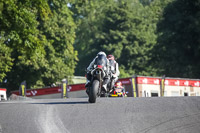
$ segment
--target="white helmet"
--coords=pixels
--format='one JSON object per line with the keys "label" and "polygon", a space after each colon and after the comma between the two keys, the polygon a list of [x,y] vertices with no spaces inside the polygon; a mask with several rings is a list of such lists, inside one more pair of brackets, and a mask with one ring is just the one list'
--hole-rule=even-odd
{"label": "white helmet", "polygon": [[97,54],[97,56],[102,55],[104,55],[106,58],[106,53],[101,51]]}

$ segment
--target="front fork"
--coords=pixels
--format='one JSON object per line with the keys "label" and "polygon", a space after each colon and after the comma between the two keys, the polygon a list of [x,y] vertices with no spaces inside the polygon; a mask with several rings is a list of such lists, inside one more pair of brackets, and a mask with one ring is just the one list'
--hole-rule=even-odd
{"label": "front fork", "polygon": [[100,96],[101,94],[102,89],[101,91],[103,81],[102,80],[101,71],[99,70],[100,71],[96,71],[96,75],[97,73],[96,77],[99,81],[99,86],[97,95]]}

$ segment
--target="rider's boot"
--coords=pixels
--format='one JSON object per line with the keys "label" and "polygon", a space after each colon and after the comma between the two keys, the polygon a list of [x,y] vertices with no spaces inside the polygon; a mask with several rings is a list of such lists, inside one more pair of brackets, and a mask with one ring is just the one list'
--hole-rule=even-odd
{"label": "rider's boot", "polygon": [[90,80],[87,80],[86,84],[85,85],[87,95],[89,96],[89,90]]}
{"label": "rider's boot", "polygon": [[107,84],[105,84],[101,86],[105,89],[105,92],[107,92]]}
{"label": "rider's boot", "polygon": [[86,88],[86,92],[89,97],[89,88],[90,87]]}
{"label": "rider's boot", "polygon": [[86,89],[89,85],[90,84],[90,80],[87,80],[85,86]]}

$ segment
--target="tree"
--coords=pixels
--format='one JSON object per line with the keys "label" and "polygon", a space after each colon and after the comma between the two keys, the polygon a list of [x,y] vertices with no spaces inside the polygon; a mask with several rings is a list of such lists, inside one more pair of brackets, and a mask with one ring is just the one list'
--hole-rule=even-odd
{"label": "tree", "polygon": [[77,74],[84,73],[84,69],[94,57],[98,51],[104,50],[108,55],[113,53],[120,65],[121,77],[129,76],[133,74],[150,74],[154,73],[148,70],[152,67],[147,64],[150,59],[150,55],[149,51],[151,50],[153,46],[156,42],[155,27],[155,23],[151,24],[151,21],[149,16],[148,9],[143,7],[143,6],[138,0],[114,1],[109,1],[109,2],[105,0],[100,3],[93,1],[87,1],[79,7],[79,14],[75,16],[79,21],[80,24],[77,29],[77,39],[75,44],[75,48],[79,51],[79,60],[76,70]]}
{"label": "tree", "polygon": [[74,15],[73,16],[77,26],[76,34],[76,38],[74,46],[75,48],[78,52],[78,58],[79,60],[76,69],[75,74],[78,75],[84,75],[85,73],[85,69],[96,55],[99,51],[104,50],[98,46],[100,45],[96,43],[96,40],[97,36],[100,36],[101,29],[103,20],[104,20],[105,14],[104,10],[114,3],[113,1],[105,0],[101,1],[91,0],[86,0],[84,1],[75,1],[75,2],[71,4],[71,8],[69,8],[73,11]]}
{"label": "tree", "polygon": [[[8,51],[5,48],[2,52],[6,53],[10,51],[9,57],[12,64],[9,68],[10,70],[4,75],[4,79],[7,79],[6,87],[9,89],[16,89],[20,82],[27,78],[24,77],[33,77],[34,73],[33,70],[36,71],[39,69],[40,63],[43,59],[44,52],[43,45],[42,47],[43,42],[40,38],[39,30],[37,28],[38,25],[36,13],[44,17],[47,12],[48,14],[48,9],[46,5],[43,1],[28,1],[24,2],[15,0],[9,0],[5,1],[0,1],[1,8],[0,13],[0,31],[5,34],[1,38],[2,45],[6,45]],[[6,41],[2,40],[6,37]],[[32,69],[32,72],[28,71]]]}
{"label": "tree", "polygon": [[0,50],[0,56],[2,52],[4,57],[0,57],[4,59],[6,63],[1,63],[0,66],[3,64],[3,68],[7,68],[2,72],[3,78],[7,80],[6,86],[9,90],[13,90],[18,89],[20,84],[23,80],[27,81],[28,88],[48,86],[55,82],[67,77],[73,75],[74,70],[77,58],[77,54],[75,50],[74,52],[73,46],[75,35],[74,31],[76,27],[72,18],[72,14],[70,10],[68,10],[67,1],[53,0],[55,1],[33,0],[22,1],[16,0],[9,0],[5,1],[0,1],[0,32],[2,33],[1,38],[0,45],[3,49]]}
{"label": "tree", "polygon": [[77,59],[78,61],[77,55],[77,51],[75,51],[73,46],[75,38],[75,32],[76,26],[72,17],[72,13],[68,8],[67,6],[68,2],[67,0],[49,0],[48,3],[50,7],[52,13],[49,15],[49,19],[45,21],[41,21],[40,26],[40,30],[46,37],[46,38],[50,43],[46,44],[45,47],[46,54],[45,58],[46,58],[48,63],[47,64],[44,69],[42,73],[42,78],[45,85],[49,85],[56,81],[59,81],[64,78],[68,78],[71,76],[73,76],[76,63]]}
{"label": "tree", "polygon": [[199,78],[200,71],[199,70],[200,64],[198,60],[200,56],[200,39],[199,41],[200,29],[199,27],[200,21],[199,15],[200,11],[200,5],[199,0],[192,1],[188,0],[176,0],[168,4],[164,10],[163,16],[162,20],[158,24],[158,31],[159,35],[158,42],[157,46],[155,48],[157,52],[156,56],[157,62],[157,67],[161,69],[160,74],[165,74],[168,76],[176,77]]}
{"label": "tree", "polygon": [[151,4],[152,1],[153,3],[153,0],[139,0],[144,6],[148,5],[147,6]]}
{"label": "tree", "polygon": [[1,83],[6,76],[6,73],[10,71],[12,67],[13,63],[12,61],[14,60],[11,58],[11,48],[10,48],[7,46],[6,45],[7,42],[5,41],[9,41],[9,40],[5,38],[3,32],[0,36],[0,61],[1,59],[0,66],[0,81]]}
{"label": "tree", "polygon": [[148,10],[143,7],[137,0],[133,1],[119,1],[116,6],[112,6],[112,7],[106,10],[106,16],[102,27],[102,31],[101,36],[98,40],[98,44],[105,49],[107,53],[112,53],[117,58],[120,65],[120,69],[122,72],[120,77],[130,76],[134,74],[138,74],[147,75],[154,74],[154,71],[149,71],[152,67],[147,63],[151,60],[151,55],[150,51],[154,46],[156,42],[155,27],[149,22],[151,22],[149,18]]}

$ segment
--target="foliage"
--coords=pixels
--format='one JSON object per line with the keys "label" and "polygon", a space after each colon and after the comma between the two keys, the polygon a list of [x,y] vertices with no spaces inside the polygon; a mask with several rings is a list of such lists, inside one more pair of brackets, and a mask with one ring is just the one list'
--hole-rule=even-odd
{"label": "foliage", "polygon": [[[117,58],[120,65],[120,69],[122,70],[121,77],[129,76],[136,73],[139,74],[146,74],[152,72],[147,72],[148,70],[149,51],[155,43],[156,35],[154,34],[155,28],[148,21],[148,10],[143,7],[137,0],[133,1],[125,1],[115,1],[109,2],[105,1],[100,4],[91,4],[96,2],[90,1],[91,6],[90,7],[80,7],[86,10],[89,8],[90,12],[80,18],[80,24],[78,28],[77,37],[78,37],[76,47],[78,51],[82,51],[85,54],[79,54],[80,60],[76,69],[79,74],[83,72],[84,65],[86,67],[98,51],[102,50],[109,54],[113,54]],[[101,4],[104,4],[103,9],[101,9],[102,5]]]}
{"label": "foliage", "polygon": [[[3,34],[4,32],[4,37],[8,39],[8,41],[4,41],[4,45],[6,44],[7,47],[12,51],[10,54],[10,58],[11,58],[13,62],[12,63],[13,65],[11,71],[6,71],[4,72],[9,72],[4,76],[7,80],[7,87],[10,88],[16,89],[16,85],[21,83],[19,82],[24,80],[24,73],[28,74],[30,74],[26,71],[31,68],[36,70],[39,69],[39,62],[41,62],[42,58],[41,58],[44,53],[42,46],[41,40],[39,38],[39,30],[37,29],[38,23],[36,19],[38,17],[35,15],[40,9],[42,10],[43,8],[38,9],[37,10],[38,6],[36,1],[29,1],[23,2],[15,0],[10,0],[6,1],[1,1],[0,3],[1,7],[0,20],[0,29]],[[42,4],[41,2],[41,7],[43,7]]]}
{"label": "foliage", "polygon": [[45,45],[46,54],[46,58],[48,62],[48,65],[46,66],[44,71],[42,75],[43,80],[45,84],[51,84],[56,81],[60,81],[64,78],[68,78],[68,77],[73,75],[76,63],[77,57],[77,51],[74,50],[73,45],[75,38],[75,30],[76,26],[73,20],[72,16],[72,12],[68,9],[67,5],[68,1],[64,0],[49,0],[48,2],[50,6],[52,13],[49,17],[49,20],[43,22],[41,25],[40,31],[42,31],[45,36],[50,43],[47,45]]}
{"label": "foliage", "polygon": [[75,74],[78,75],[84,75],[85,73],[85,69],[93,59],[99,51],[103,50],[104,49],[100,48],[96,42],[96,38],[100,35],[100,30],[102,26],[102,21],[105,17],[105,15],[104,10],[109,7],[109,4],[111,6],[113,2],[108,0],[99,1],[93,0],[87,0],[83,1],[77,1],[73,3],[72,4],[71,9],[74,13],[74,15],[73,16],[77,26],[78,26],[76,32],[76,38],[74,46],[75,48],[78,52],[78,56],[79,60],[76,69]]}
{"label": "foliage", "polygon": [[17,89],[22,81],[26,80],[28,88],[50,86],[52,83],[59,82],[64,78],[70,79],[74,74],[81,76],[85,74],[84,70],[89,64],[99,51],[104,51],[108,54],[114,54],[119,65],[121,77],[125,77],[134,75],[159,76],[163,75],[176,77],[199,78],[200,73],[198,60],[200,57],[200,43],[199,39],[200,29],[200,4],[199,0],[105,0],[98,1],[94,0],[28,0],[24,1],[16,0],[0,0],[0,87],[6,87],[10,90]]}
{"label": "foliage", "polygon": [[114,54],[117,59],[118,57],[119,64],[125,66],[125,70],[129,75],[138,74],[144,75],[151,74],[151,71],[147,71],[150,66],[149,67],[148,62],[151,56],[149,52],[153,47],[156,42],[156,37],[154,33],[155,29],[149,21],[148,17],[149,15],[148,10],[143,7],[138,1],[126,1],[128,2],[124,2],[118,3],[117,7],[111,8],[114,10],[107,10],[109,11],[105,14],[108,14],[106,18],[105,23],[108,27],[104,26],[104,31],[108,32],[104,35],[105,39],[104,39],[102,44],[104,44],[103,47],[105,47],[107,51]]}
{"label": "foliage", "polygon": [[[7,68],[0,73],[3,74],[3,78],[7,80],[6,87],[10,89],[18,89],[18,87],[23,80],[27,81],[28,88],[33,87],[41,87],[49,85],[69,76],[73,75],[77,53],[74,51],[73,46],[75,35],[74,31],[76,27],[73,21],[71,11],[68,10],[67,6],[66,1],[49,1],[49,2],[42,0],[29,0],[25,1],[13,0],[9,0],[5,1],[1,1],[0,4],[0,29],[1,33],[6,33],[1,38],[1,47],[7,48],[8,50],[2,52],[7,52],[6,55],[11,55],[7,59]],[[56,6],[56,10],[51,8],[49,4],[53,4],[56,3],[61,3]],[[3,41],[2,38],[8,39],[10,41]],[[3,65],[5,66],[5,62]]]}
{"label": "foliage", "polygon": [[199,26],[200,22],[200,5],[199,0],[189,1],[191,0],[177,0],[173,1],[165,7],[162,20],[158,24],[158,33],[159,35],[158,42],[155,53],[157,60],[157,67],[160,68],[160,74],[166,74],[167,76],[180,77],[195,78],[199,78],[200,70],[199,71],[200,63],[197,61],[200,57],[200,42],[199,40],[200,30]]}
{"label": "foliage", "polygon": [[1,83],[6,75],[6,72],[9,72],[11,70],[13,63],[12,64],[13,59],[11,57],[11,50],[8,46],[7,47],[5,43],[4,45],[4,42],[7,43],[6,41],[7,41],[9,40],[5,38],[3,32],[0,37],[0,62],[1,60],[0,65],[0,81]]}
{"label": "foliage", "polygon": [[145,6],[152,4],[150,3],[154,1],[155,0],[138,0]]}

